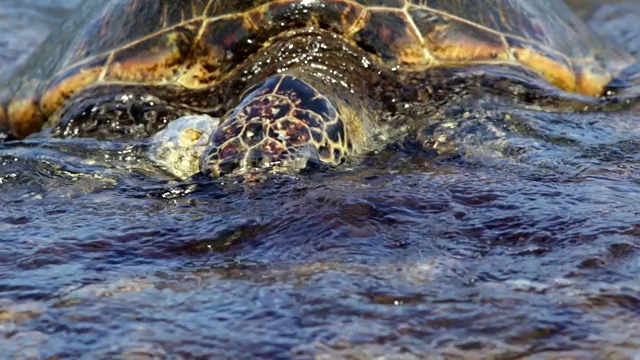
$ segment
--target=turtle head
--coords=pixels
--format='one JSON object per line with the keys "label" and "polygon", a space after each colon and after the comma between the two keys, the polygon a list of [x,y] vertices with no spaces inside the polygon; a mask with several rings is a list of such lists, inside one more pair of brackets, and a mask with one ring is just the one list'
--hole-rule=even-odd
{"label": "turtle head", "polygon": [[245,92],[237,106],[229,111],[223,118],[220,126],[210,139],[209,147],[201,159],[201,171],[213,177],[221,176],[234,172],[243,173],[253,169],[298,170],[307,166],[310,161],[333,166],[341,164],[349,153],[363,141],[361,120],[347,103],[338,97],[328,98],[325,93],[306,79],[296,75],[274,75]]}

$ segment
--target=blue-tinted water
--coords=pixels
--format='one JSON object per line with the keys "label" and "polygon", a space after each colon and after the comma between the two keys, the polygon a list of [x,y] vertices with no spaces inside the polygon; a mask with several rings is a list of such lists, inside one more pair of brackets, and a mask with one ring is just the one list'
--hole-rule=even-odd
{"label": "blue-tinted water", "polygon": [[[132,144],[79,141],[37,141],[0,148],[0,358],[172,359],[187,358],[391,358],[514,359],[526,356],[543,359],[634,359],[640,352],[640,110],[633,104],[620,111],[583,113],[539,111],[506,103],[494,109],[491,118],[459,114],[433,127],[433,136],[446,141],[445,154],[388,151],[371,155],[350,170],[275,177],[259,184],[235,184],[201,179],[178,181],[149,162],[140,148]],[[64,10],[63,2],[0,0],[0,48],[17,50],[1,59],[17,61],[26,44],[42,37],[40,26],[51,26]],[[634,2],[603,6],[589,18],[610,41],[624,40],[635,54],[640,47],[639,10],[633,18]]]}

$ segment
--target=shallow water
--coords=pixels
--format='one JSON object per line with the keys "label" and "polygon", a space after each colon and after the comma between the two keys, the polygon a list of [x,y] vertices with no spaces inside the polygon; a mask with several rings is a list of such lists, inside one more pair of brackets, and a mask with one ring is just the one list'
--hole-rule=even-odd
{"label": "shallow water", "polygon": [[[586,358],[633,359],[640,356],[640,112],[633,104],[615,112],[552,112],[504,103],[486,117],[459,110],[460,103],[442,108],[445,120],[434,124],[431,135],[450,149],[443,155],[424,150],[391,148],[364,158],[362,164],[337,172],[319,172],[275,177],[266,182],[251,185],[201,179],[178,181],[148,161],[140,144],[72,140],[36,141],[0,147],[0,347],[5,358],[270,358],[367,359],[385,355],[389,358],[517,359],[526,356],[537,359]],[[0,50],[9,49],[0,61],[19,61],[27,43],[35,43],[66,9],[62,2],[35,0],[27,2],[0,0]],[[639,11],[633,16],[634,2],[616,2],[583,12],[594,26],[612,41],[622,40],[635,55],[640,47]],[[481,99],[467,99],[464,105],[473,110],[481,105]]]}

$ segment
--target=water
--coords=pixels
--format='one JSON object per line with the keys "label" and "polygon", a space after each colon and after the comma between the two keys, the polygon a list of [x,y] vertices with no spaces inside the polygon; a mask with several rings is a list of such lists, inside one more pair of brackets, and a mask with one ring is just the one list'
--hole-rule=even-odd
{"label": "water", "polygon": [[[281,176],[259,184],[237,184],[203,179],[177,180],[149,161],[139,143],[73,141],[37,141],[0,147],[0,346],[3,358],[129,358],[306,358],[329,359],[412,358],[515,359],[527,355],[537,359],[581,358],[632,359],[640,357],[640,134],[638,105],[630,104],[610,112],[547,111],[504,102],[485,117],[458,111],[460,103],[442,108],[443,119],[430,130],[450,150],[441,155],[431,151],[401,148],[367,156],[361,164],[344,171]],[[43,35],[41,26],[51,26],[74,2],[2,0],[1,29],[0,46],[5,69]],[[593,25],[612,41],[623,40],[636,55],[640,46],[639,12],[631,0],[582,9]],[[481,104],[481,99],[466,99],[470,110]]]}

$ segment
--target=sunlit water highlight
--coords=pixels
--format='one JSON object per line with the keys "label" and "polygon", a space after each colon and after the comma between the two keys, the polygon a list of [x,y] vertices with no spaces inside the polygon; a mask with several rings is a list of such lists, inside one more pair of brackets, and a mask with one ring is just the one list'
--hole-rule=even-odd
{"label": "sunlit water highlight", "polygon": [[[298,176],[278,176],[258,184],[237,184],[203,179],[177,180],[150,160],[143,144],[78,140],[41,140],[0,146],[0,347],[7,358],[302,358],[420,358],[425,354],[447,358],[511,359],[536,353],[539,358],[637,358],[640,350],[640,133],[638,108],[605,113],[545,112],[514,106],[494,109],[496,116],[476,118],[452,109],[450,118],[432,128],[434,137],[446,137],[452,150],[441,156],[434,152],[388,149],[344,171],[303,173]],[[19,61],[24,51],[67,10],[57,2],[2,0],[0,18],[0,63]],[[612,39],[621,40],[635,53],[640,49],[639,10],[633,15],[634,2],[603,6],[591,16],[592,24]]]}

